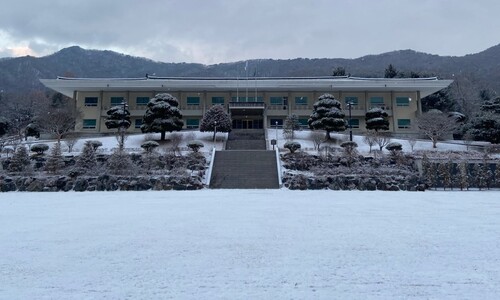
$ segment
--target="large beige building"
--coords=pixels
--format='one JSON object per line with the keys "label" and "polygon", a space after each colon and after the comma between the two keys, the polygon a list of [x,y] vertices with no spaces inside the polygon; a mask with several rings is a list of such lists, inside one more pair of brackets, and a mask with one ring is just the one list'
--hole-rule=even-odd
{"label": "large beige building", "polygon": [[421,112],[421,99],[450,85],[452,81],[433,78],[401,79],[343,77],[261,78],[242,79],[234,78],[169,78],[148,76],[144,78],[60,78],[40,80],[44,85],[76,100],[76,105],[82,112],[82,119],[77,121],[76,130],[80,132],[96,133],[109,131],[104,124],[107,110],[113,106],[127,104],[132,117],[132,125],[130,131],[140,132],[142,120],[148,101],[158,93],[169,93],[179,100],[186,128],[197,128],[205,112],[213,105],[223,105],[231,115],[233,122],[233,128],[261,128],[281,126],[288,115],[296,114],[303,125],[307,125],[307,120],[313,109],[313,105],[321,94],[330,93],[342,103],[348,120],[350,102],[352,127],[355,132],[365,130],[365,122],[364,118],[366,111],[374,107],[382,107],[388,112],[391,132],[404,133],[414,132],[415,119]]}

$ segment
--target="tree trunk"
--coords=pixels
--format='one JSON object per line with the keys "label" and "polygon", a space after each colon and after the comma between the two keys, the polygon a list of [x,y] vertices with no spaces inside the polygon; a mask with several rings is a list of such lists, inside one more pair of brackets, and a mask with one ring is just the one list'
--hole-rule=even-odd
{"label": "tree trunk", "polygon": [[161,139],[159,140],[164,141],[165,139],[165,135],[166,131],[162,131],[161,134]]}
{"label": "tree trunk", "polygon": [[325,140],[329,141],[330,139],[331,141],[330,131],[326,131],[326,135]]}

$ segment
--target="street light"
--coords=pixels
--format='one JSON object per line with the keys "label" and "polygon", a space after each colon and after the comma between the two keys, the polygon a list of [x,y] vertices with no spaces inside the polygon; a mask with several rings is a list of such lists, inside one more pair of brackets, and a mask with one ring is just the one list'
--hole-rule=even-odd
{"label": "street light", "polygon": [[214,148],[215,146],[216,139],[217,127],[217,121],[214,121],[214,134],[213,138]]}
{"label": "street light", "polygon": [[352,116],[351,112],[353,103],[352,102],[348,102],[345,104],[347,104],[349,111],[349,131],[350,139],[351,143],[353,141],[352,130]]}
{"label": "street light", "polygon": [[125,136],[125,132],[127,127],[125,124],[125,120],[127,112],[127,108],[128,106],[124,99],[121,104],[123,107],[122,118],[121,123],[119,128],[120,134],[120,147],[122,151],[124,148]]}

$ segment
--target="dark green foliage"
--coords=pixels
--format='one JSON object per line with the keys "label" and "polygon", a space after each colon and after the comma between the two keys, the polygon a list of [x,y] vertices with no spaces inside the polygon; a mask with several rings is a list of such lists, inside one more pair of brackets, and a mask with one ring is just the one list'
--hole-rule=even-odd
{"label": "dark green foliage", "polygon": [[45,151],[47,151],[49,148],[50,147],[46,144],[34,144],[33,146],[32,144],[30,151],[37,153],[39,155],[43,155]]}
{"label": "dark green foliage", "polygon": [[471,136],[474,140],[479,141],[486,141],[497,144],[500,143],[500,115],[497,115],[488,113],[480,115],[474,118],[468,123],[463,127],[463,131]]}
{"label": "dark green foliage", "polygon": [[0,117],[0,137],[7,133],[7,132],[9,128],[9,122],[6,118],[2,117]]}
{"label": "dark green foliage", "polygon": [[161,140],[165,140],[165,132],[180,131],[185,123],[181,120],[182,116],[180,109],[178,107],[179,103],[177,99],[168,93],[161,93],[152,98],[147,105],[147,109],[143,118],[143,123],[140,130],[144,133],[151,132],[157,132],[161,133]]}
{"label": "dark green foliage", "polygon": [[369,130],[373,130],[377,132],[380,131],[385,131],[389,130],[389,127],[388,114],[385,110],[381,108],[375,107],[366,112],[365,117],[366,124],[366,128]]}
{"label": "dark green foliage", "polygon": [[40,126],[35,122],[27,125],[25,129],[25,136],[28,137],[34,137],[39,138],[40,136]]}
{"label": "dark green foliage", "polygon": [[288,139],[294,139],[294,135],[295,131],[300,130],[301,124],[300,124],[298,116],[294,114],[292,114],[285,119],[283,126],[283,132],[284,136]]}
{"label": "dark green foliage", "polygon": [[500,97],[496,97],[495,99],[489,100],[484,101],[482,105],[481,106],[481,111],[495,114],[500,115]]}
{"label": "dark green foliage", "polygon": [[107,168],[110,174],[117,175],[131,175],[136,174],[137,169],[131,158],[129,154],[121,149],[116,149],[110,156],[107,161]]}
{"label": "dark green foliage", "polygon": [[398,72],[395,67],[391,64],[389,64],[387,68],[385,70],[384,74],[384,78],[393,78],[397,77],[398,73]]}
{"label": "dark green foliage", "polygon": [[102,142],[101,142],[98,140],[90,140],[86,142],[85,145],[88,143],[92,146],[93,150],[95,151],[100,147],[102,146]]}
{"label": "dark green foliage", "polygon": [[338,67],[334,69],[332,73],[332,76],[346,76],[346,71],[344,67]]}
{"label": "dark green foliage", "polygon": [[141,148],[143,148],[147,153],[151,153],[152,152],[158,147],[159,147],[159,143],[155,141],[147,141],[141,144]]}
{"label": "dark green foliage", "polygon": [[317,102],[313,105],[313,111],[308,120],[308,124],[310,129],[317,130],[326,130],[326,139],[330,139],[330,132],[338,132],[346,130],[346,122],[344,119],[345,115],[341,108],[341,103],[337,100],[332,95],[328,94],[324,94],[319,97]]}
{"label": "dark green foliage", "polygon": [[215,128],[217,132],[230,132],[232,128],[232,122],[229,114],[225,112],[223,105],[214,105],[206,112],[200,124],[200,132],[214,132],[214,140],[216,135]]}
{"label": "dark green foliage", "polygon": [[442,111],[448,112],[456,109],[456,105],[455,101],[451,98],[451,91],[449,87],[439,91],[435,93],[421,99],[422,107],[422,112],[426,112],[432,109],[436,109]]}
{"label": "dark green foliage", "polygon": [[94,148],[94,142],[96,141],[86,141],[84,145],[84,147],[81,153],[76,162],[76,166],[85,173],[90,172],[95,169],[97,165],[97,161],[96,154],[95,155],[96,148]]}
{"label": "dark green foliage", "polygon": [[459,172],[458,173],[458,183],[461,190],[466,189],[468,190],[469,186],[469,181],[468,164],[465,160],[458,165]]}
{"label": "dark green foliage", "polygon": [[110,108],[107,112],[108,117],[107,118],[105,122],[106,127],[109,129],[121,129],[119,128],[125,129],[129,128],[131,124],[130,117],[130,113],[127,109],[122,106],[124,105],[118,105],[120,106],[115,106]]}
{"label": "dark green foliage", "polygon": [[187,147],[191,149],[194,152],[198,152],[200,148],[204,147],[204,144],[200,141],[198,141],[194,140],[196,141],[190,141],[187,143]]}
{"label": "dark green foliage", "polygon": [[56,144],[52,147],[51,152],[49,156],[46,161],[45,170],[50,173],[55,174],[57,173],[64,168],[65,164],[64,160],[62,156],[61,147],[60,143],[54,143]]}
{"label": "dark green foliage", "polygon": [[283,147],[289,150],[290,152],[291,153],[295,153],[297,150],[301,148],[301,144],[297,142],[293,141],[289,141],[285,143]]}
{"label": "dark green foliage", "polygon": [[17,172],[19,173],[28,171],[30,166],[30,160],[27,149],[23,146],[19,146],[13,156],[10,162],[8,169],[8,171],[13,172]]}
{"label": "dark green foliage", "polygon": [[389,151],[401,151],[402,149],[402,144],[401,144],[398,142],[392,142],[388,144],[384,147]]}

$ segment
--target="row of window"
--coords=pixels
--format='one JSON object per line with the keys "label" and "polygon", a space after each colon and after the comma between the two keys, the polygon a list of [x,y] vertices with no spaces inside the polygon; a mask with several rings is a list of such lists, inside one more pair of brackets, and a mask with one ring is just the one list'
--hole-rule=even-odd
{"label": "row of window", "polygon": [[[248,97],[240,96],[238,97],[232,97],[231,102],[264,102],[264,97]],[[270,97],[270,105],[288,105],[288,97]],[[384,98],[379,96],[370,97],[370,106],[384,106]],[[411,98],[407,97],[396,97],[396,105],[400,107],[409,106]],[[123,104],[125,100],[124,97],[110,97],[110,102],[111,106],[115,106]],[[98,102],[98,97],[85,97],[85,106],[97,106]],[[358,97],[352,96],[347,96],[345,99],[345,103],[355,106],[359,105],[359,101]],[[200,105],[200,97],[192,96],[186,98],[187,105]],[[295,97],[295,106],[308,105],[308,97],[302,96],[304,97]],[[134,103],[138,106],[147,105],[150,99],[149,97],[136,97],[136,102]],[[219,104],[225,104],[225,97],[216,96],[211,98],[212,105]]]}
{"label": "row of window", "polygon": [[[398,129],[409,129],[411,126],[411,119],[397,119],[397,123]],[[96,119],[83,119],[83,129],[96,129]],[[199,119],[186,119],[186,128],[198,128],[200,121]],[[284,123],[284,118],[271,118],[270,121],[270,125],[271,127],[275,126],[282,127]],[[352,118],[351,121],[347,120],[353,128],[360,128],[360,119]],[[139,129],[142,124],[142,119],[135,119],[134,124],[134,128]],[[298,120],[301,126],[307,126],[308,124],[307,122],[308,118],[299,118]]]}

